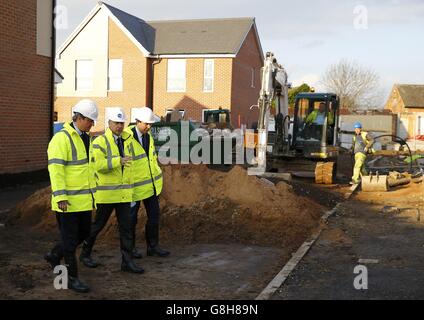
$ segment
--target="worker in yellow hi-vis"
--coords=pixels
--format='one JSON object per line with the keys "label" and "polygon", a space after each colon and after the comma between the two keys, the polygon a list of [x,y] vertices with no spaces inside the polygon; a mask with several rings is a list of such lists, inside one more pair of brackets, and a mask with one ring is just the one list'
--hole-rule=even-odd
{"label": "worker in yellow hi-vis", "polygon": [[133,186],[132,157],[130,150],[133,150],[132,141],[128,133],[124,131],[124,126],[126,119],[124,112],[121,108],[116,108],[108,114],[108,127],[103,135],[99,136],[93,143],[92,161],[96,179],[96,192],[94,196],[97,208],[95,218],[89,235],[84,241],[80,256],[80,260],[86,267],[95,268],[99,265],[91,256],[92,250],[98,235],[106,225],[112,213],[115,212],[119,228],[122,261],[121,266],[121,271],[140,274],[144,272],[143,268],[136,265],[133,259],[132,254],[134,246],[133,235],[131,231],[131,206],[134,184]]}
{"label": "worker in yellow hi-vis", "polygon": [[52,192],[51,204],[57,220],[62,240],[45,256],[46,261],[54,268],[60,264],[63,257],[68,268],[68,287],[76,292],[85,293],[91,289],[78,279],[78,266],[75,252],[77,248],[90,233],[91,221],[93,207],[94,175],[90,166],[89,155],[91,151],[91,140],[88,134],[98,116],[98,107],[92,100],[83,99],[74,106],[72,123],[65,123],[64,128],[53,137],[48,147],[48,169],[50,177]]}
{"label": "worker in yellow hi-vis", "polygon": [[352,151],[354,155],[355,160],[355,164],[353,170],[353,174],[351,184],[358,184],[360,181],[360,175],[367,175],[365,168],[365,162],[367,153],[373,152],[373,149],[370,147],[373,145],[373,141],[372,137],[367,133],[369,132],[362,131],[362,124],[358,122],[354,126],[355,134],[353,135],[352,146]]}

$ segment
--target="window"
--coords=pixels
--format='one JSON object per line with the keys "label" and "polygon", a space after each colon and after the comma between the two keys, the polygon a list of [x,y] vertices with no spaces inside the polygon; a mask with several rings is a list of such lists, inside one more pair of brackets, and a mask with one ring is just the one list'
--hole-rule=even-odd
{"label": "window", "polygon": [[75,83],[77,92],[78,91],[89,91],[93,89],[93,61],[91,60],[76,60],[76,76]]}
{"label": "window", "polygon": [[167,92],[186,92],[186,60],[182,59],[169,59],[168,62],[167,85]]}
{"label": "window", "polygon": [[108,82],[108,90],[111,91],[122,91],[123,89],[123,76],[122,78],[123,70],[123,60],[121,59],[110,59],[109,61]]}
{"label": "window", "polygon": [[172,122],[177,122],[184,119],[185,114],[185,110],[183,109],[166,109],[165,119],[167,123]]}
{"label": "window", "polygon": [[131,108],[131,111],[130,124],[134,124],[136,123],[135,116],[135,112],[138,108],[136,106],[135,108]]}
{"label": "window", "polygon": [[203,91],[206,92],[213,92],[214,88],[214,60],[209,59],[205,59],[207,60],[204,60],[204,80]]}
{"label": "window", "polygon": [[251,88],[255,88],[255,69],[253,68],[251,68]]}
{"label": "window", "polygon": [[229,123],[230,121],[230,112],[228,109],[224,109],[220,108],[221,109],[203,109],[202,112],[202,122],[205,123]]}
{"label": "window", "polygon": [[[51,1],[37,0],[36,34],[36,53],[43,56],[50,57],[52,56],[51,47],[52,43],[51,39],[52,35],[52,6]],[[57,23],[57,21],[54,22]]]}

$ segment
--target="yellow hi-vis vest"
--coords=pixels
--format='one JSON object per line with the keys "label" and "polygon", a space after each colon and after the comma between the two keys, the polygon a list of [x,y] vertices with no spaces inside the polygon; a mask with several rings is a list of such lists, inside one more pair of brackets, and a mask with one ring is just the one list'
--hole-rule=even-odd
{"label": "yellow hi-vis vest", "polygon": [[[95,172],[96,184],[96,192],[94,196],[96,204],[100,204],[123,203],[132,202],[132,191],[133,185],[132,164],[126,168],[122,166],[118,147],[115,141],[112,131],[108,128],[104,134],[96,138],[93,143],[92,161],[92,165]],[[131,139],[129,135],[124,131],[122,136],[124,147],[124,157],[131,157],[130,148]]]}
{"label": "yellow hi-vis vest", "polygon": [[[365,144],[365,146],[367,146],[371,143],[370,142],[367,138],[368,134],[369,133],[365,131],[361,131],[361,135],[363,140]],[[356,141],[356,134],[354,134],[352,138],[352,149],[354,149]],[[374,153],[376,152],[374,148],[370,148],[369,151],[369,153]]]}
{"label": "yellow hi-vis vest", "polygon": [[50,142],[47,150],[48,156],[48,169],[50,177],[52,192],[51,206],[53,211],[62,212],[58,207],[58,202],[67,200],[69,203],[67,212],[76,212],[89,211],[93,209],[93,200],[92,193],[94,190],[94,178],[93,173],[90,167],[84,143],[77,132],[69,123],[65,123],[64,128],[53,137]]}
{"label": "yellow hi-vis vest", "polygon": [[[308,124],[313,124],[317,117],[319,112],[319,110],[315,109],[317,110],[312,111],[308,116],[305,121]],[[332,111],[329,111],[327,114],[327,124],[329,125],[333,125],[334,123],[334,115]]]}
{"label": "yellow hi-vis vest", "polygon": [[124,130],[131,136],[131,143],[132,147],[131,151],[133,160],[132,167],[132,171],[134,180],[133,201],[138,201],[149,198],[154,195],[154,190],[158,196],[162,191],[163,183],[163,178],[162,171],[158,164],[157,155],[154,144],[154,140],[151,134],[149,133],[150,142],[149,147],[149,157],[147,157],[146,152],[141,144],[138,140],[138,136],[134,134],[133,130],[134,126],[130,126]]}

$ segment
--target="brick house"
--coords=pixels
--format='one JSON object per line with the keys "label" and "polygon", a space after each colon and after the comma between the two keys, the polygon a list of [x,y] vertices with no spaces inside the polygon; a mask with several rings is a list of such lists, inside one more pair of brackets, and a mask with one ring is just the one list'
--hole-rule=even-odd
{"label": "brick house", "polygon": [[176,109],[184,110],[186,119],[202,122],[203,110],[224,108],[231,110],[232,125],[237,128],[244,124],[249,125],[257,119],[257,109],[251,111],[250,107],[257,103],[260,87],[260,72],[263,62],[263,55],[254,18],[191,20],[146,22],[136,17],[104,3],[100,2],[69,37],[58,51],[57,68],[65,79],[57,88],[57,97],[54,110],[58,112],[58,121],[69,121],[71,114],[71,107],[82,97],[90,98],[96,101],[100,108],[100,118],[94,129],[99,131],[104,129],[107,108],[119,106],[123,108],[129,118],[133,107],[151,106],[157,115],[164,116],[169,110]]}
{"label": "brick house", "polygon": [[424,85],[417,85],[395,84],[391,92],[385,107],[385,109],[389,110],[398,117],[397,133],[401,138],[411,139],[418,135],[424,135]]}
{"label": "brick house", "polygon": [[52,120],[53,61],[52,57],[53,11],[53,1],[47,0],[21,0],[17,1],[0,1],[0,107],[2,115],[0,119],[0,174],[1,186],[7,182],[6,174],[22,174],[41,170],[47,168],[47,148],[50,137]]}

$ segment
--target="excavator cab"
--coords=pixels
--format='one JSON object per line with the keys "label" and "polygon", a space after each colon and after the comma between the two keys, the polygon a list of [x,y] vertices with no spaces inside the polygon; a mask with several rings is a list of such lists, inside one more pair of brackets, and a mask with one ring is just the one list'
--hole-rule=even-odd
{"label": "excavator cab", "polygon": [[291,149],[306,158],[323,159],[331,158],[337,156],[338,133],[337,126],[339,114],[339,100],[336,94],[328,93],[299,93],[295,99],[295,104],[293,112],[293,130],[291,144]]}

